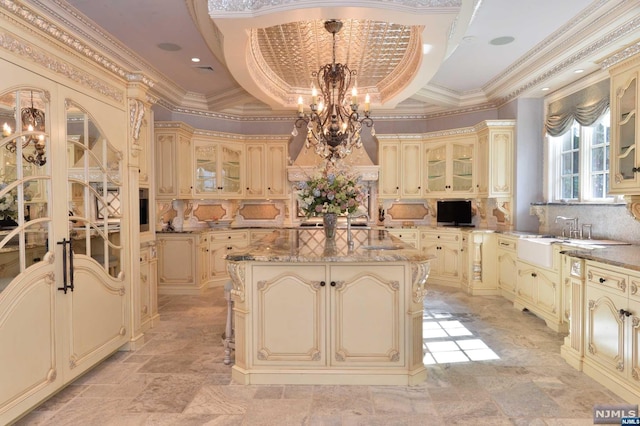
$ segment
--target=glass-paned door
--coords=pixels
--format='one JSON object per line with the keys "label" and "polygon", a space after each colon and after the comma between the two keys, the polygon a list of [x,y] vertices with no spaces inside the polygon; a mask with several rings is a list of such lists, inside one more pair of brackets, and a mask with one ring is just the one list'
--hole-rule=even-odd
{"label": "glass-paned door", "polygon": [[96,261],[111,277],[117,277],[121,270],[122,250],[120,235],[120,227],[122,216],[121,202],[122,198],[121,163],[121,153],[113,147],[91,117],[79,106],[69,103],[67,110],[67,136],[68,192],[69,237],[74,255],[85,255]]}
{"label": "glass-paned door", "polygon": [[426,179],[428,190],[428,192],[445,192],[447,183],[446,178],[446,145],[443,144],[437,147],[429,148],[426,151]]}
{"label": "glass-paned door", "polygon": [[47,103],[45,93],[38,90],[14,90],[0,95],[0,123],[3,129],[0,141],[0,293],[4,290],[12,280],[31,266],[42,261],[48,250],[49,238],[49,227],[51,223],[48,200],[50,192],[50,165],[47,161],[47,148],[50,143],[45,120]]}

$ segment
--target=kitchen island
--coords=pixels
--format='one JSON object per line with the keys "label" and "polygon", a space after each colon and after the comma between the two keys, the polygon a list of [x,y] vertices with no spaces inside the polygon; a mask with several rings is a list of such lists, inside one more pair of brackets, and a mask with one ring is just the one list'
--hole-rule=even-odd
{"label": "kitchen island", "polygon": [[235,363],[232,369],[233,381],[243,384],[351,384],[410,385],[422,382],[427,376],[423,361],[422,323],[426,279],[428,275],[430,258],[383,230],[360,229],[350,231],[337,229],[335,240],[325,240],[323,229],[278,229],[244,250],[226,255],[233,286],[231,292],[235,329]]}

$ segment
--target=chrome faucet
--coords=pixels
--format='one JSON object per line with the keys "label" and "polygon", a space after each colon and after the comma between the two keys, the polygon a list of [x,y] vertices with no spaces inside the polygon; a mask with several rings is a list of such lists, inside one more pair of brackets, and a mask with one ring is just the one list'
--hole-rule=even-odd
{"label": "chrome faucet", "polygon": [[352,238],[351,229],[351,220],[352,218],[363,217],[363,216],[367,218],[367,223],[369,223],[370,219],[369,213],[360,211],[360,212],[356,211],[350,214],[347,214],[347,238],[348,248],[351,249],[354,247],[354,243]]}
{"label": "chrome faucet", "polygon": [[[568,238],[582,238],[581,232],[578,228],[578,217],[574,217],[556,216],[555,223],[558,223],[559,220],[566,220],[569,227],[569,233]],[[562,237],[567,237],[566,232],[566,227],[563,227],[562,232]]]}

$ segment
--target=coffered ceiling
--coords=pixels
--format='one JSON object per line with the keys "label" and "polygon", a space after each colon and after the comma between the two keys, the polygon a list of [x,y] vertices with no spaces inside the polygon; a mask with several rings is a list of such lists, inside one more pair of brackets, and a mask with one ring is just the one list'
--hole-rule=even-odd
{"label": "coffered ceiling", "polygon": [[[103,33],[125,53],[123,57],[136,58],[135,66],[156,81],[155,88],[170,107],[236,114],[261,115],[282,114],[294,108],[299,95],[309,95],[313,72],[332,60],[331,35],[322,27],[325,20],[335,18],[343,21],[344,27],[336,36],[336,60],[356,70],[359,90],[372,94],[372,108],[390,113],[432,114],[499,105],[517,96],[541,97],[571,82],[602,70],[601,61],[615,52],[640,42],[640,0],[360,0],[356,2],[304,0],[134,0],[51,0],[59,7],[83,15],[91,34]],[[30,0],[44,6],[46,0]]]}

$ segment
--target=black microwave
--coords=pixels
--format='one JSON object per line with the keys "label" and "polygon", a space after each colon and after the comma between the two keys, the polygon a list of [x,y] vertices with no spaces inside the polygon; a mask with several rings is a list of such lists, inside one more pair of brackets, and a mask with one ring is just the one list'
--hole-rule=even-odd
{"label": "black microwave", "polygon": [[150,212],[149,207],[149,189],[145,188],[141,188],[139,191],[139,212],[140,228],[140,232],[144,232],[149,231]]}

